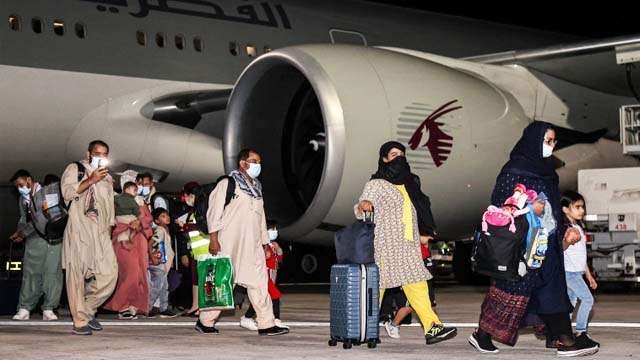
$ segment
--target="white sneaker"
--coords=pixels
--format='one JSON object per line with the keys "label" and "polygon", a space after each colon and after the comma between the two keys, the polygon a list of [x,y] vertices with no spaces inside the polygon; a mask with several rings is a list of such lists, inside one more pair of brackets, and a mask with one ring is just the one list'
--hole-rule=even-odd
{"label": "white sneaker", "polygon": [[43,313],[43,320],[46,321],[53,321],[58,320],[58,318],[52,310],[44,310]]}
{"label": "white sneaker", "polygon": [[247,330],[256,331],[258,330],[257,322],[253,319],[242,316],[240,319],[240,327],[247,329]]}
{"label": "white sneaker", "polygon": [[285,325],[280,319],[275,319],[274,322],[276,326],[282,328],[289,329],[289,326]]}
{"label": "white sneaker", "polygon": [[13,316],[13,320],[25,321],[30,319],[30,313],[28,310],[24,309],[19,309],[17,313]]}
{"label": "white sneaker", "polygon": [[384,323],[384,325],[385,329],[389,337],[396,339],[399,339],[400,337],[399,331],[399,327],[394,325],[391,321],[388,321]]}

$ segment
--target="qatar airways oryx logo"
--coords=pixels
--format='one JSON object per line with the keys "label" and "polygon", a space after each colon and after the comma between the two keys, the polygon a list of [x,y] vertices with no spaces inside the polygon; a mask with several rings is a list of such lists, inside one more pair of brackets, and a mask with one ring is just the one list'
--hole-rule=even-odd
{"label": "qatar airways oryx logo", "polygon": [[449,124],[446,123],[443,117],[447,114],[462,108],[462,106],[456,106],[457,100],[453,100],[435,108],[428,104],[414,102],[404,108],[398,119],[398,140],[409,144],[409,149],[407,152],[407,157],[413,168],[422,169],[429,169],[442,166],[448,158],[452,150],[454,141]]}

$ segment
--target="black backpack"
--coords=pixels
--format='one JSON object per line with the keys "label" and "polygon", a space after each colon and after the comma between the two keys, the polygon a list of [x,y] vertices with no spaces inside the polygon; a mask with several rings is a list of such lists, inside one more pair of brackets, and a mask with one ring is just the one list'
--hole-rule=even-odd
{"label": "black backpack", "polygon": [[233,198],[235,192],[236,182],[232,177],[225,175],[217,179],[214,183],[204,184],[194,190],[195,200],[194,207],[195,213],[194,213],[197,229],[204,234],[208,234],[207,213],[209,206],[209,196],[221,180],[226,179],[228,180],[228,184],[225,199],[224,207],[226,208]]}
{"label": "black backpack", "polygon": [[473,271],[497,279],[512,281],[516,281],[520,279],[518,272],[519,263],[523,258],[522,247],[528,231],[528,223],[525,216],[519,216],[515,218],[516,233],[509,231],[509,225],[503,226],[496,226],[489,224],[486,232],[481,230],[477,230],[474,235],[474,241],[471,260]]}

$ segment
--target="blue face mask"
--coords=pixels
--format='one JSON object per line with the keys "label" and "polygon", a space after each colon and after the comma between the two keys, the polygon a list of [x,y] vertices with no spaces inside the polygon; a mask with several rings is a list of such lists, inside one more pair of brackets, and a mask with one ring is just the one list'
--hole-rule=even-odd
{"label": "blue face mask", "polygon": [[138,194],[144,197],[148,196],[150,192],[150,187],[146,186],[140,186],[138,190]]}
{"label": "blue face mask", "polygon": [[18,190],[20,194],[24,197],[28,197],[30,195],[31,191],[31,189],[25,186],[26,187],[18,187]]}
{"label": "blue face mask", "polygon": [[249,176],[254,179],[255,179],[260,175],[261,171],[261,164],[249,163],[250,168],[246,171]]}

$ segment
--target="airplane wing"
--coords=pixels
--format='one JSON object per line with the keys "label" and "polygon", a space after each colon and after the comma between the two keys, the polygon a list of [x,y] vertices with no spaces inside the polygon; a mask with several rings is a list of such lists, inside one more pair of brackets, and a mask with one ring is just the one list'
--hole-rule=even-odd
{"label": "airplane wing", "polygon": [[518,50],[468,57],[461,60],[490,64],[501,65],[518,64],[560,79],[598,91],[621,96],[634,96],[640,100],[640,39],[640,35],[629,36],[565,44],[537,49]]}

